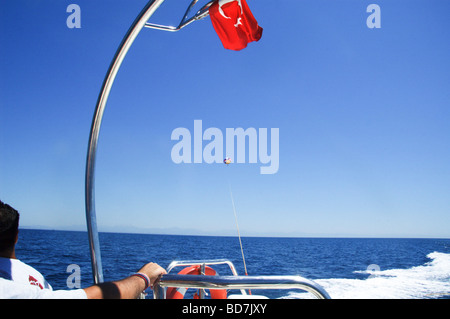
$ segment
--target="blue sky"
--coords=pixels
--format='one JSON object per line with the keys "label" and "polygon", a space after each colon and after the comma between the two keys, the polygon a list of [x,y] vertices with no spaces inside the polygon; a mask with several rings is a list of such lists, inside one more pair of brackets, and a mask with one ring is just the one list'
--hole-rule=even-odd
{"label": "blue sky", "polygon": [[[238,52],[224,50],[208,18],[194,23],[176,33],[145,29],[138,36],[121,67],[111,92],[101,127],[96,169],[96,211],[100,230],[143,230],[196,234],[236,234],[229,188],[231,184],[241,235],[396,237],[450,237],[450,89],[450,22],[448,15],[450,4],[446,1],[365,1],[359,0],[293,1],[247,0],[252,12],[264,30],[261,40]],[[84,176],[88,137],[95,105],[104,76],[122,38],[147,1],[24,0],[0,0],[0,199],[20,210],[22,226],[65,229],[85,226],[84,195]],[[225,132],[227,128],[279,128],[279,169],[276,174],[260,175],[261,163],[225,164],[176,164],[171,160],[172,131],[180,126],[194,132],[194,120],[202,120],[203,130],[213,127]],[[189,1],[166,0],[150,21],[157,23],[177,25]],[[81,10],[81,28],[69,29],[66,24],[67,5],[77,3]],[[381,10],[381,28],[371,29],[366,26],[367,5],[377,3]]]}

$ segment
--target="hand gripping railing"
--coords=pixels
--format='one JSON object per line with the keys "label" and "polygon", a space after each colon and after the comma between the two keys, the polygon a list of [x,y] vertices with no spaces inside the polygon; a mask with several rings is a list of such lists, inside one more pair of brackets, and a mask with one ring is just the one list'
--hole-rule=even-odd
{"label": "hand gripping railing", "polygon": [[331,299],[327,292],[321,286],[314,282],[299,276],[215,276],[193,275],[172,275],[168,274],[162,276],[158,284],[153,287],[154,299],[165,299],[165,287],[187,288],[206,289],[290,289],[300,289],[311,293],[316,297],[320,299]]}

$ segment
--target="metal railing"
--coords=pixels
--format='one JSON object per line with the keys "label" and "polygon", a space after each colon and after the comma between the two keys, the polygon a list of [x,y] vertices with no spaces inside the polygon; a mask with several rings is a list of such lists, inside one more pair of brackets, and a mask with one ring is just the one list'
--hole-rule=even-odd
{"label": "metal railing", "polygon": [[[177,288],[212,289],[234,289],[241,290],[242,295],[247,295],[244,289],[298,289],[312,293],[317,299],[331,299],[325,289],[313,281],[307,279],[300,276],[239,276],[233,263],[226,259],[220,259],[216,260],[180,261],[173,261],[167,268],[167,275],[162,276],[158,284],[153,287],[154,299],[166,299],[166,288],[172,287]],[[227,264],[234,275],[228,276],[184,275],[173,275],[169,273],[173,268],[181,266],[191,266],[198,265],[204,268],[207,265],[219,265],[222,264]]]}
{"label": "metal railing", "polygon": [[154,286],[153,294],[155,299],[165,299],[165,292],[164,288],[170,287],[181,288],[210,289],[294,289],[299,289],[311,293],[319,299],[331,299],[327,292],[321,286],[314,282],[299,276],[215,276],[193,275],[172,275],[168,274],[162,276],[158,284]]}
{"label": "metal railing", "polygon": [[174,261],[170,263],[166,270],[168,274],[173,268],[178,267],[183,267],[197,265],[201,266],[226,264],[230,269],[233,274],[233,275],[237,276],[238,274],[234,265],[230,260],[226,259],[214,259],[212,260],[190,260],[178,261]]}

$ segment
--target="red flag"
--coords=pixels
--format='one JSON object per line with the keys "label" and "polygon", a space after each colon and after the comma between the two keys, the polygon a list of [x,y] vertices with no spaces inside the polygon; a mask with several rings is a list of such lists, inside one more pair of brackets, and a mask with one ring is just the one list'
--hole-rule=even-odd
{"label": "red flag", "polygon": [[263,29],[258,24],[245,0],[218,0],[213,3],[209,9],[210,16],[213,26],[222,42],[223,46],[227,49],[234,50],[240,50],[246,47],[249,42],[257,41],[261,38]]}

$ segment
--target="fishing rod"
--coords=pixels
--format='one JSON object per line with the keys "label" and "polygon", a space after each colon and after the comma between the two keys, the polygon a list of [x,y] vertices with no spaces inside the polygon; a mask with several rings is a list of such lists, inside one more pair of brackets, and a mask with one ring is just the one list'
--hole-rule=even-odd
{"label": "fishing rod", "polygon": [[[231,187],[231,183],[228,179],[229,185],[230,196],[231,200],[233,209],[235,220],[238,236],[240,246],[243,262],[245,273],[246,276],[249,276],[248,275],[243,248],[240,232],[238,222],[237,216],[234,199]],[[231,163],[231,159],[230,158],[226,158],[225,160],[224,158],[224,162],[227,166]],[[251,290],[249,290],[249,294],[251,294]]]}
{"label": "fishing rod", "polygon": [[245,259],[242,243],[239,228],[236,211],[235,205],[231,188],[231,184],[229,181],[230,198],[231,196],[232,205],[235,218],[235,222],[236,224],[237,230],[240,246],[243,262],[244,266],[245,274],[246,275],[248,276]]}

